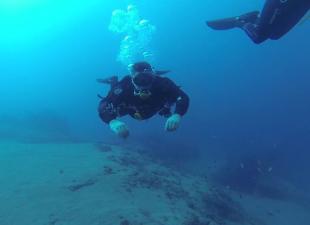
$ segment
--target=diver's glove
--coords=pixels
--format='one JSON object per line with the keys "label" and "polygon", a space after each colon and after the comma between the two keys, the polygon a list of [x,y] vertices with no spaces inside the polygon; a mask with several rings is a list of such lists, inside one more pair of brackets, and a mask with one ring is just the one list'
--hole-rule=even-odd
{"label": "diver's glove", "polygon": [[127,138],[129,135],[129,131],[125,123],[121,121],[115,119],[111,121],[110,121],[109,125],[110,129],[120,137],[123,138]]}
{"label": "diver's glove", "polygon": [[172,115],[167,119],[165,126],[165,130],[168,131],[175,131],[179,126],[181,120],[181,116],[178,114],[176,113]]}

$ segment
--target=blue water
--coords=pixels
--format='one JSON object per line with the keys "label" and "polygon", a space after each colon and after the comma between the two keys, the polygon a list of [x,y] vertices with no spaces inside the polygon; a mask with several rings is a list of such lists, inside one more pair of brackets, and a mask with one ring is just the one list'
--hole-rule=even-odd
{"label": "blue water", "polygon": [[[121,142],[98,117],[97,112],[98,99],[97,94],[105,95],[109,88],[96,83],[96,79],[116,74],[121,76],[127,73],[126,67],[116,60],[119,49],[121,37],[108,30],[111,14],[114,9],[125,8],[131,3],[136,4],[142,16],[151,21],[157,28],[152,44],[155,51],[155,59],[154,66],[159,69],[169,69],[173,72],[168,75],[187,92],[191,100],[190,109],[182,121],[180,129],[174,134],[169,134],[164,131],[164,119],[156,117],[146,122],[138,122],[128,118],[123,119],[130,126],[131,136],[126,142],[131,143],[140,142],[153,147],[154,154],[180,166],[190,164],[200,158],[199,168],[194,170],[205,170],[202,160],[230,158],[241,162],[244,156],[261,160],[273,169],[274,174],[292,182],[301,189],[309,190],[310,186],[308,177],[310,154],[310,107],[309,103],[310,67],[309,59],[310,51],[310,21],[296,27],[279,41],[268,41],[260,45],[253,44],[243,32],[238,29],[220,32],[211,30],[205,26],[204,20],[240,14],[252,10],[262,9],[263,1],[220,0],[172,1],[161,0],[153,1],[101,1],[97,0],[81,1],[64,0],[60,1],[16,1],[15,5],[6,1],[1,1],[0,10],[0,112],[2,123],[12,122],[12,134],[19,138],[20,123],[26,126],[39,126],[54,130],[53,135],[58,132],[68,133],[77,139],[89,141]],[[12,121],[24,121],[16,124]],[[7,135],[2,130],[1,135]]]}

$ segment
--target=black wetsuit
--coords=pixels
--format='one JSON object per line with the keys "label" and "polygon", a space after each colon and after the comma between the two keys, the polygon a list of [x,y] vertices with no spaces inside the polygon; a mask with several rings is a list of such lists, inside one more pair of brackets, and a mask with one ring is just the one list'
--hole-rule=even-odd
{"label": "black wetsuit", "polygon": [[171,115],[171,108],[175,103],[175,108],[174,113],[178,113],[182,116],[186,113],[189,105],[189,97],[177,86],[169,79],[164,77],[156,76],[150,89],[151,95],[150,97],[144,100],[142,99],[134,93],[134,86],[132,83],[130,76],[126,76],[120,81],[112,87],[107,96],[108,97],[103,98],[99,105],[99,114],[101,119],[106,123],[108,123],[112,120],[122,116],[129,115],[136,119],[143,120],[151,117],[158,113],[163,116],[167,116]]}
{"label": "black wetsuit", "polygon": [[251,39],[256,43],[260,43],[268,39],[276,40],[280,38],[292,29],[302,18],[307,12],[310,8],[310,0],[267,0],[262,11],[260,16],[256,23],[247,23],[242,27],[246,32]]}

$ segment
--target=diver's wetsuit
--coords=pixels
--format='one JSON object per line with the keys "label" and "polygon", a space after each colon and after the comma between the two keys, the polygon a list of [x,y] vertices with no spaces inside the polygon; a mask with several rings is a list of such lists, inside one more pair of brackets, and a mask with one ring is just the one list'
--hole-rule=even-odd
{"label": "diver's wetsuit", "polygon": [[107,96],[100,102],[98,111],[101,119],[106,123],[108,123],[112,120],[125,115],[129,115],[136,119],[142,120],[147,119],[158,113],[164,116],[171,116],[170,108],[175,104],[175,109],[174,113],[178,113],[182,116],[186,113],[189,105],[189,97],[177,86],[169,79],[164,77],[156,76],[154,81],[150,90],[152,94],[148,99],[142,99],[134,93],[134,86],[132,83],[130,76],[125,76],[122,80],[112,87]]}
{"label": "diver's wetsuit", "polygon": [[293,28],[302,18],[307,12],[310,8],[310,0],[267,0],[265,4],[262,12],[256,23],[246,23],[242,28],[255,43],[260,43],[270,38],[271,39],[276,40],[280,38]]}

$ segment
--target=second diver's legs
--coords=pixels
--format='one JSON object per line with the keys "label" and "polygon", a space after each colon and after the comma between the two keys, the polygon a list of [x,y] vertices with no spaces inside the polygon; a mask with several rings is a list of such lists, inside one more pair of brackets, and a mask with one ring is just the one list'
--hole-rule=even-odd
{"label": "second diver's legs", "polygon": [[250,19],[246,16],[244,20],[244,15],[252,14],[255,12],[245,14],[241,16],[223,19],[212,21],[207,21],[207,25],[213,29],[218,30],[224,30],[238,27],[244,30],[247,34],[252,40],[254,42],[258,44],[268,39],[272,32],[272,21],[278,10],[277,10],[281,5],[284,0],[266,0],[263,10],[260,16],[256,10],[255,17]]}
{"label": "second diver's legs", "polygon": [[264,6],[263,10],[259,19],[256,24],[249,23],[244,25],[242,28],[254,42],[258,44],[268,39],[279,39],[294,27],[302,18],[306,14],[309,9],[310,5],[310,0],[267,0]]}
{"label": "second diver's legs", "polygon": [[273,23],[276,19],[279,13],[281,8],[285,5],[282,4],[287,4],[287,1],[283,0],[267,0],[265,3],[263,10],[259,18],[256,23],[249,23],[245,24],[242,28],[252,40],[254,43],[258,44],[263,42],[268,39],[272,33],[273,29]]}
{"label": "second diver's legs", "polygon": [[260,12],[253,12],[242,15],[241,16],[211,21],[207,21],[207,25],[213,29],[218,30],[223,30],[230,29],[238,27],[244,30],[254,43],[258,44],[263,42],[268,39],[278,39],[284,35],[298,23],[302,17],[306,14],[310,7],[310,0],[266,0],[265,4],[260,16],[258,16]]}
{"label": "second diver's legs", "polygon": [[278,20],[274,22],[274,27],[273,32],[270,37],[270,39],[276,40],[280,38],[290,31],[290,30],[297,25],[306,14],[309,11],[310,7],[310,1],[308,0],[291,0],[292,2],[290,6],[284,9],[282,14],[278,16]]}

